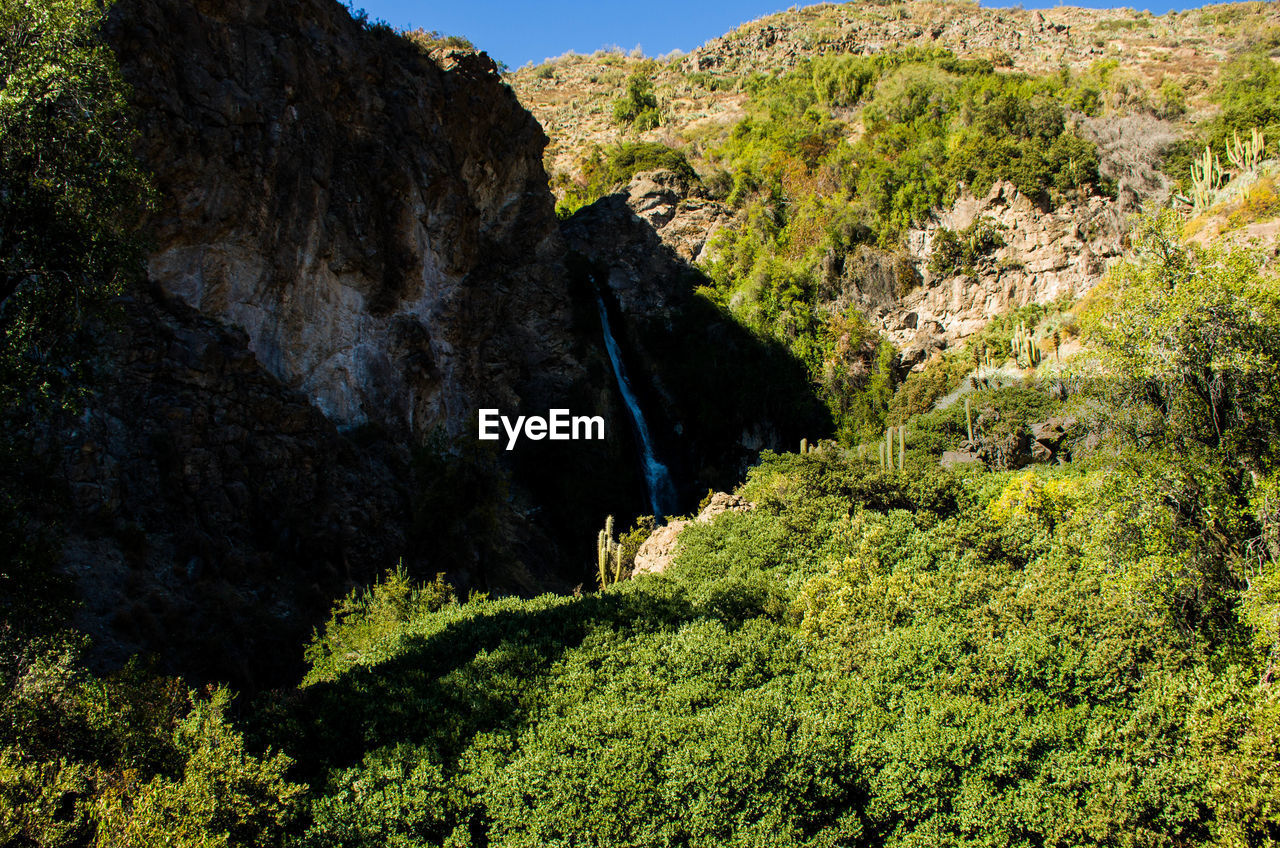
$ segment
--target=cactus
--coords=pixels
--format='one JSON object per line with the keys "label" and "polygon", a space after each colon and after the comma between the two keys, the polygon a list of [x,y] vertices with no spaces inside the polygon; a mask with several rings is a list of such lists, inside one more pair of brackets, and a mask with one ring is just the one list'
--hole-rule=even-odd
{"label": "cactus", "polygon": [[1196,211],[1202,213],[1208,210],[1214,189],[1219,185],[1223,177],[1222,169],[1218,157],[1206,146],[1202,157],[1190,164],[1190,173],[1192,181],[1192,188],[1190,201]]}
{"label": "cactus", "polygon": [[807,438],[802,438],[800,442],[800,454],[804,455],[805,454],[809,453],[809,444]]}
{"label": "cactus", "polygon": [[904,470],[905,440],[905,426],[899,426],[898,430],[899,442],[898,469],[901,474]]}
{"label": "cactus", "polygon": [[1033,367],[1039,364],[1041,357],[1041,352],[1035,341],[1033,333],[1026,327],[1025,323],[1020,323],[1010,341],[1010,347],[1018,364],[1024,367]]}
{"label": "cactus", "polygon": [[965,400],[965,409],[968,438],[969,443],[974,440],[973,423],[970,398],[966,397]]}
{"label": "cactus", "polygon": [[624,579],[621,544],[613,538],[614,519],[612,515],[606,518],[605,528],[599,532],[597,542],[597,581],[601,590]]}
{"label": "cactus", "polygon": [[1253,171],[1261,160],[1262,154],[1265,148],[1265,140],[1258,128],[1254,127],[1251,131],[1250,141],[1242,142],[1237,131],[1233,133],[1233,139],[1229,142],[1223,142],[1229,161],[1240,172]]}
{"label": "cactus", "polygon": [[879,465],[882,471],[885,470],[886,463],[885,450],[885,446],[881,442],[878,446]]}
{"label": "cactus", "polygon": [[893,428],[891,427],[886,430],[885,441],[884,445],[886,458],[886,470],[891,470],[893,462],[893,439],[892,441]]}

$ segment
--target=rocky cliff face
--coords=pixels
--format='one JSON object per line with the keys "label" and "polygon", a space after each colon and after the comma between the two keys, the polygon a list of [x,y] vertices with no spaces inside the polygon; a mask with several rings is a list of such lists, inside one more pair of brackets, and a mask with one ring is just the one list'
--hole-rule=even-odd
{"label": "rocky cliff face", "polygon": [[[644,496],[603,354],[593,300],[572,291],[540,155],[547,139],[481,53],[427,53],[387,29],[362,26],[334,0],[118,0],[107,32],[131,87],[143,137],[141,155],[155,177],[159,201],[144,226],[152,242],[148,284],[129,294],[122,319],[99,327],[98,378],[80,416],[54,439],[67,508],[50,512],[63,528],[63,564],[82,600],[79,625],[94,637],[100,659],[111,665],[133,653],[160,652],[166,670],[253,687],[286,682],[300,667],[302,643],[337,598],[402,561],[422,575],[445,570],[459,586],[529,591],[583,580],[596,526],[605,512],[626,513]],[[608,418],[606,442],[538,444],[509,454],[476,441],[476,409],[495,406],[510,414],[543,414],[553,406]]]}
{"label": "rocky cliff face", "polygon": [[[908,348],[922,334],[945,344],[979,331],[993,317],[1031,303],[1048,303],[1065,296],[1075,298],[1088,291],[1101,277],[1109,263],[1120,256],[1125,224],[1110,199],[1092,196],[1048,210],[1039,209],[1010,183],[997,183],[982,199],[966,195],[924,227],[910,231],[906,242],[922,283],[881,313],[883,323],[898,346]],[[929,272],[928,261],[938,229],[964,230],[981,218],[996,228],[1004,244],[979,263],[972,274],[939,277]]]}
{"label": "rocky cliff face", "polygon": [[471,432],[476,406],[507,406],[555,394],[578,376],[568,350],[568,318],[553,212],[540,159],[545,137],[482,54],[460,53],[432,57],[389,31],[362,28],[335,0],[194,0],[123,0],[116,6],[111,34],[141,115],[146,159],[160,187],[160,206],[149,224],[155,239],[149,274],[164,290],[203,312],[245,330],[252,352],[270,373],[303,393],[333,421],[349,426],[371,421],[414,432]]}
{"label": "rocky cliff face", "polygon": [[762,449],[791,450],[802,437],[824,435],[832,428],[828,412],[816,398],[802,365],[781,345],[760,340],[695,292],[706,280],[693,262],[704,257],[717,230],[732,223],[732,211],[703,195],[671,171],[637,173],[625,189],[581,210],[563,226],[566,245],[610,304],[617,307],[617,325],[653,432],[664,461],[671,463],[684,503],[694,503],[707,489],[737,484]]}
{"label": "rocky cliff face", "polygon": [[349,583],[373,580],[405,553],[411,503],[407,453],[390,444],[359,444],[346,438],[300,393],[286,387],[264,370],[247,347],[245,334],[205,317],[180,302],[140,293],[125,300],[122,316],[103,327],[98,376],[81,412],[59,441],[69,501],[63,520],[63,566],[76,583],[81,602],[76,625],[94,636],[97,658],[113,666],[133,654],[161,653],[163,667],[199,679],[224,679],[253,687],[287,679],[300,667],[302,642]]}

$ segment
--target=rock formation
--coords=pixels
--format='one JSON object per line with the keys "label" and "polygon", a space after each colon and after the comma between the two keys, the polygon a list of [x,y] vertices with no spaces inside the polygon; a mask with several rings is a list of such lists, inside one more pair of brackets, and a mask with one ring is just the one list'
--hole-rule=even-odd
{"label": "rock formation", "polygon": [[[878,311],[883,326],[898,346],[908,350],[931,338],[947,344],[981,329],[993,317],[1029,303],[1048,303],[1064,296],[1079,297],[1099,280],[1110,262],[1119,257],[1125,227],[1111,200],[1096,195],[1063,204],[1052,210],[1040,209],[1008,182],[996,183],[984,198],[961,197],[951,209],[938,213],[926,227],[910,230],[907,243],[922,284],[905,294],[898,303]],[[936,279],[927,266],[933,240],[940,227],[962,231],[981,217],[996,227],[1004,243],[971,273]]]}
{"label": "rock formation", "polygon": [[388,446],[361,445],[345,438],[307,399],[266,372],[247,348],[244,334],[198,314],[181,302],[157,300],[141,292],[123,302],[123,318],[101,329],[100,374],[60,444],[68,499],[64,528],[64,568],[75,579],[81,601],[76,625],[94,636],[96,656],[109,664],[163,649],[164,667],[201,679],[228,679],[249,687],[287,679],[299,667],[300,645],[349,582],[374,580],[403,553],[410,506],[406,453]]}
{"label": "rock formation", "polygon": [[270,373],[307,396],[337,424],[354,425],[370,421],[421,434],[440,428],[453,436],[472,429],[475,408],[553,397],[579,375],[569,353],[569,320],[553,210],[540,160],[546,138],[482,53],[457,52],[433,58],[387,29],[362,27],[334,0],[193,0],[122,0],[114,10],[111,34],[140,113],[145,158],[160,189],[160,206],[148,224],[156,245],[149,264],[152,281],[197,309],[244,330],[254,354]]}
{"label": "rock formation", "polygon": [[[677,552],[679,535],[691,521],[682,519],[672,521],[666,525],[655,529],[641,546],[636,555],[631,576],[663,573],[673,562]],[[698,523],[708,523],[725,512],[745,512],[754,509],[754,505],[740,496],[716,491],[692,521]]]}
{"label": "rock formation", "polygon": [[670,171],[638,173],[624,189],[581,210],[563,226],[564,238],[577,263],[619,310],[615,330],[622,342],[664,462],[670,462],[686,504],[708,489],[735,485],[764,448],[780,449],[807,436],[829,432],[829,415],[816,399],[802,366],[780,346],[761,341],[695,292],[706,280],[691,260],[705,254],[710,237],[733,218],[724,206],[703,196]]}
{"label": "rock formation", "polygon": [[[546,138],[482,53],[427,53],[389,30],[356,22],[335,0],[119,0],[107,28],[137,109],[143,159],[154,175],[159,201],[143,226],[152,244],[148,283],[129,293],[121,323],[99,326],[98,382],[61,437],[60,473],[70,508],[63,523],[63,565],[83,601],[79,620],[105,664],[164,647],[165,670],[252,687],[285,683],[301,666],[301,644],[339,596],[403,561],[420,574],[446,570],[459,585],[523,591],[577,582],[576,559],[559,547],[588,535],[598,516],[582,505],[626,513],[642,491],[631,463],[625,425],[617,426],[594,316],[577,317],[541,156]],[[551,406],[608,416],[610,440],[585,447],[544,444],[516,456],[484,454],[474,445],[475,411],[483,405],[542,415]]]}

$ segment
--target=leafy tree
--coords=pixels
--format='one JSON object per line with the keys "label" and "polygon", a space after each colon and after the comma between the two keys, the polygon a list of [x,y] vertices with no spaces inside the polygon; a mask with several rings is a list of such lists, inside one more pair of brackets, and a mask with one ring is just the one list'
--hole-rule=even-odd
{"label": "leafy tree", "polygon": [[0,573],[0,608],[21,597],[26,621],[53,593],[47,567],[52,545],[25,517],[41,491],[37,465],[31,460],[30,439],[45,416],[71,402],[85,378],[77,333],[87,315],[140,270],[142,254],[132,228],[147,197],[147,181],[133,155],[134,140],[121,80],[113,56],[98,36],[106,9],[94,0],[0,0],[0,233],[0,544],[7,552]]}
{"label": "leafy tree", "polygon": [[661,122],[657,98],[653,89],[653,63],[645,62],[627,78],[625,94],[614,103],[613,115],[615,122],[643,131],[657,127]]}
{"label": "leafy tree", "polygon": [[1256,476],[1271,468],[1279,457],[1276,438],[1280,432],[1280,290],[1259,272],[1259,257],[1247,250],[1202,249],[1182,245],[1177,236],[1178,224],[1170,212],[1143,223],[1134,235],[1135,261],[1120,266],[1094,296],[1094,305],[1087,317],[1086,329],[1103,353],[1127,435],[1137,447],[1166,446],[1195,455],[1208,454],[1227,467]]}
{"label": "leafy tree", "polygon": [[98,38],[105,11],[100,3],[89,0],[5,0],[0,5],[0,75],[0,267],[0,399],[10,415],[17,405],[58,403],[74,385],[66,369],[73,354],[67,342],[89,309],[140,269],[141,251],[131,229],[147,196],[147,182],[133,154],[134,137],[124,90],[112,53]]}

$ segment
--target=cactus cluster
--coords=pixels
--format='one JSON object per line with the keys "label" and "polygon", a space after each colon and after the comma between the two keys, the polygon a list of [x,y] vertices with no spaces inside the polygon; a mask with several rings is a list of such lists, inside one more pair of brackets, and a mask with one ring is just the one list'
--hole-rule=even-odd
{"label": "cactus cluster", "polygon": [[623,556],[621,544],[613,538],[614,519],[611,515],[607,517],[604,529],[599,532],[597,543],[597,561],[598,569],[597,580],[601,590],[626,578],[623,572]]}
{"label": "cactus cluster", "polygon": [[1256,168],[1260,161],[1265,148],[1265,140],[1258,128],[1254,127],[1251,131],[1251,137],[1247,142],[1240,139],[1238,132],[1233,132],[1232,140],[1224,143],[1229,161],[1240,172],[1252,171]]}
{"label": "cactus cluster", "polygon": [[[886,431],[885,439],[879,446],[879,461],[881,469],[892,471],[894,462],[894,441],[893,436],[895,428],[890,426]],[[898,451],[897,464],[899,473],[904,470],[905,454],[905,427],[900,425],[897,429],[898,437]]]}
{"label": "cactus cluster", "polygon": [[1020,323],[1010,340],[1010,346],[1016,360],[1021,367],[1033,367],[1039,364],[1041,357],[1041,352],[1032,332],[1026,327],[1025,323]]}
{"label": "cactus cluster", "polygon": [[997,363],[991,352],[990,348],[984,346],[982,356],[982,365],[987,368],[996,368]]}
{"label": "cactus cluster", "polygon": [[1209,208],[1214,191],[1223,180],[1223,173],[1219,158],[1206,146],[1202,156],[1190,164],[1190,172],[1192,183],[1190,202],[1196,211],[1202,213]]}

